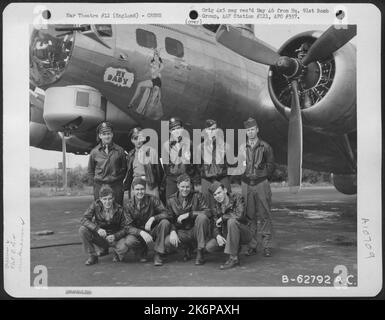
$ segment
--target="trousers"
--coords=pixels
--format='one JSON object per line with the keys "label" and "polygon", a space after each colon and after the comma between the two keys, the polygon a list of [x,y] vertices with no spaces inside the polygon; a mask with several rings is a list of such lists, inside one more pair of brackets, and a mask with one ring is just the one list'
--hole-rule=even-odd
{"label": "trousers", "polygon": [[[269,182],[265,180],[255,185],[249,185],[243,182],[242,183],[242,194],[245,200],[246,206],[246,214],[248,218],[253,238],[249,245],[250,248],[257,248],[258,242],[258,233],[261,234],[263,248],[272,248],[272,241],[273,227],[271,217],[271,212],[272,194]],[[259,219],[259,225],[257,224]]]}
{"label": "trousers", "polygon": [[[162,254],[166,252],[165,238],[170,232],[171,228],[171,224],[167,219],[163,219],[149,232],[154,240],[154,251]],[[118,243],[115,250],[121,260],[122,260],[127,252],[131,249],[135,250],[140,249],[147,249],[147,245],[140,235],[129,235],[125,237],[124,241]]]}
{"label": "trousers", "polygon": [[[207,242],[210,238],[210,220],[205,214],[201,214],[196,217],[195,222],[193,228],[188,230],[178,229],[177,234],[183,248],[192,248],[196,247],[197,249],[201,249],[205,248]],[[166,247],[167,252],[173,251],[174,247],[170,241],[169,236],[167,236],[165,241]]]}
{"label": "trousers", "polygon": [[95,255],[96,255],[95,245],[104,250],[106,250],[110,247],[116,248],[118,246],[122,244],[125,240],[125,238],[123,238],[118,241],[116,241],[111,244],[104,238],[100,236],[97,232],[89,230],[89,229],[83,226],[82,225],[79,229],[79,234],[84,246],[84,251],[90,255],[90,256]]}
{"label": "trousers", "polygon": [[[241,223],[235,219],[231,218],[227,220],[227,234],[222,236],[226,237],[226,245],[225,243],[224,253],[235,256],[237,256],[240,250],[241,244],[248,244],[252,239],[252,234],[250,228],[246,225]],[[207,243],[206,247],[206,251],[211,252],[220,251],[222,247],[219,246],[217,239],[213,238]]]}

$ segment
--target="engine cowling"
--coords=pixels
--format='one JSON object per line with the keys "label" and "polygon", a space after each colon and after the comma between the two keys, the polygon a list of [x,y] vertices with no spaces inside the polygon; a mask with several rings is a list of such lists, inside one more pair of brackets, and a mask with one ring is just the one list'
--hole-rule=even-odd
{"label": "engine cowling", "polygon": [[[312,127],[312,128],[327,134],[342,134],[351,132],[356,130],[356,50],[354,46],[348,43],[334,53],[333,55],[322,61],[316,61],[309,64],[304,70],[303,74],[299,80],[299,87],[300,101],[303,125]],[[268,84],[270,96],[277,110],[287,119],[289,118],[291,101],[291,91],[289,82],[281,72],[277,72],[273,65],[269,71]],[[300,58],[317,38],[321,35],[321,32],[311,31],[299,34],[285,42],[278,51],[281,56],[286,56],[296,58]]]}
{"label": "engine cowling", "polygon": [[[59,133],[55,131],[50,131],[43,119],[43,108],[39,105],[35,105],[31,103],[30,106],[30,121],[29,126],[30,146],[44,149],[49,150],[61,151],[62,147],[62,141],[61,137]],[[88,141],[73,135],[66,137],[67,150],[74,153],[81,154],[87,153],[91,149],[93,145],[94,141]]]}
{"label": "engine cowling", "polygon": [[340,192],[348,195],[352,195],[357,193],[357,175],[355,174],[347,175],[331,174],[331,178],[332,182],[336,189]]}
{"label": "engine cowling", "polygon": [[135,123],[129,116],[109,101],[96,89],[88,86],[79,85],[77,86],[55,87],[48,88],[45,92],[44,111],[43,118],[49,130],[55,131],[75,133],[80,132],[87,132],[95,129],[100,122],[107,120],[113,122],[115,131],[127,131],[127,128],[132,127]]}

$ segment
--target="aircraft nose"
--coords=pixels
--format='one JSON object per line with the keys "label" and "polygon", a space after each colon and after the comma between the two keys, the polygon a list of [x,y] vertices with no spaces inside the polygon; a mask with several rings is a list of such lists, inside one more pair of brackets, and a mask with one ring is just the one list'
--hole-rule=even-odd
{"label": "aircraft nose", "polygon": [[30,40],[30,79],[33,85],[43,88],[59,79],[63,73],[70,59],[74,43],[74,34],[72,31],[68,32],[61,32],[56,30],[56,26],[52,26],[48,25],[46,29],[33,29]]}

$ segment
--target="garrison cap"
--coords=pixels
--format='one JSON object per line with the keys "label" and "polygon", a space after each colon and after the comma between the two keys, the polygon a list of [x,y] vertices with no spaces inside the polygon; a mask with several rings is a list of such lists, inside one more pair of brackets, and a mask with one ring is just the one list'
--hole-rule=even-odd
{"label": "garrison cap", "polygon": [[209,190],[213,195],[217,190],[217,189],[221,187],[224,188],[224,185],[221,183],[217,181],[214,181],[209,188]]}
{"label": "garrison cap", "polygon": [[205,122],[205,128],[208,128],[214,125],[214,124],[217,125],[217,122],[215,120],[211,119],[207,119]]}
{"label": "garrison cap", "polygon": [[247,129],[255,126],[256,127],[258,128],[258,125],[255,119],[250,117],[250,118],[245,121],[244,124],[245,129]]}
{"label": "garrison cap", "polygon": [[132,128],[129,133],[129,136],[131,139],[136,136],[143,130],[142,127],[138,126],[133,128]]}
{"label": "garrison cap", "polygon": [[109,195],[113,195],[113,191],[111,187],[109,185],[105,184],[103,184],[100,189],[99,192],[99,197],[101,198],[105,197]]}
{"label": "garrison cap", "polygon": [[108,132],[113,132],[113,127],[111,123],[106,121],[102,122],[98,125],[98,126],[96,130],[97,134]]}
{"label": "garrison cap", "polygon": [[191,179],[189,175],[185,173],[182,174],[177,177],[177,184],[180,184],[182,182],[187,181],[191,182]]}
{"label": "garrison cap", "polygon": [[133,188],[137,185],[143,185],[141,186],[146,187],[146,180],[142,178],[138,177],[134,179],[132,183],[132,188]]}
{"label": "garrison cap", "polygon": [[169,124],[169,128],[170,130],[178,126],[183,126],[182,120],[176,117],[172,117],[171,119],[170,117]]}

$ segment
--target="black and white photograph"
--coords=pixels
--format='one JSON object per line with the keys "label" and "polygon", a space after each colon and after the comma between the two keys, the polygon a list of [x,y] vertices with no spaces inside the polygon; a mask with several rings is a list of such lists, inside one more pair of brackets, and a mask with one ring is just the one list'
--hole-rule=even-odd
{"label": "black and white photograph", "polygon": [[[361,291],[374,296],[381,287],[381,234],[376,226],[381,224],[381,196],[373,189],[380,188],[381,144],[370,146],[368,138],[381,132],[379,94],[367,81],[362,58],[357,55],[362,42],[375,40],[366,37],[371,28],[355,20],[359,7],[325,5],[330,12],[314,20],[307,18],[317,7],[294,4],[262,6],[243,10],[242,4],[185,5],[181,22],[167,21],[167,10],[163,9],[163,18],[147,23],[121,20],[123,13],[109,4],[109,8],[95,10],[94,24],[89,15],[80,16],[68,6],[61,7],[60,18],[54,19],[55,7],[34,11],[42,14],[38,21],[25,21],[23,31],[27,43],[22,73],[25,79],[18,87],[10,81],[14,95],[22,94],[25,101],[23,117],[18,118],[5,98],[4,114],[9,113],[14,121],[7,132],[23,130],[25,150],[17,149],[7,134],[4,146],[11,153],[10,172],[19,170],[13,159],[23,154],[21,200],[14,196],[5,207],[5,283],[19,296],[28,295],[89,297],[106,295],[127,296],[264,296],[263,288],[270,288],[266,296],[331,295],[354,295]],[[380,287],[366,287],[367,273],[377,276]],[[23,285],[18,288],[14,284],[18,272],[23,274]],[[19,206],[27,209],[19,215],[11,211]],[[13,190],[17,181],[4,175]],[[239,19],[224,21],[225,13]],[[372,101],[363,101],[366,95],[372,95]],[[371,176],[376,178],[371,186],[367,184]],[[300,22],[286,23],[294,17]],[[381,79],[378,71],[372,79]],[[370,52],[377,60],[381,55]]]}

